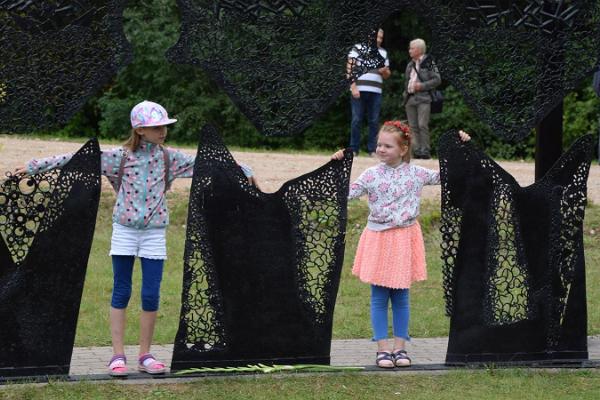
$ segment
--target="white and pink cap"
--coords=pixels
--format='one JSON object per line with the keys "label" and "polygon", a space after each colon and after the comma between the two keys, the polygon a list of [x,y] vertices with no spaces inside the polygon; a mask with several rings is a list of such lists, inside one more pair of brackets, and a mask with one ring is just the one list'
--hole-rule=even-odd
{"label": "white and pink cap", "polygon": [[169,119],[166,109],[159,104],[146,100],[133,107],[130,114],[131,124],[133,128],[159,126],[171,124],[177,121],[177,119]]}

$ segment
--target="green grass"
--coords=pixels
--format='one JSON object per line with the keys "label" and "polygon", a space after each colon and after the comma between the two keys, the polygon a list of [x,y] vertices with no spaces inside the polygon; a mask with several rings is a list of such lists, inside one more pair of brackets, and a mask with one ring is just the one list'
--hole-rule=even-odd
{"label": "green grass", "polygon": [[[298,399],[372,399],[376,398],[447,399],[539,399],[542,392],[545,399],[596,399],[600,389],[600,374],[597,370],[575,371],[546,371],[519,369],[506,370],[490,368],[486,370],[463,370],[440,374],[311,374],[209,378],[187,383],[161,383],[138,385],[86,382],[72,384],[53,382],[47,385],[14,385],[0,386],[0,399],[84,399],[127,398],[131,400],[151,398],[170,399],[271,399],[275,398]],[[102,196],[79,319],[76,345],[109,345],[108,312],[112,274],[108,255],[111,229],[111,211],[115,195],[106,191]],[[441,285],[441,267],[439,244],[439,202],[425,202],[422,206],[421,222],[427,249],[429,280],[413,285],[411,333],[414,337],[447,336],[448,320],[443,314],[444,306]],[[367,209],[365,201],[350,202],[346,255],[334,321],[334,338],[365,338],[370,336],[369,315],[369,288],[350,274],[351,265],[357,242],[366,220]],[[187,193],[170,193],[171,226],[168,233],[169,259],[166,266],[156,338],[156,343],[172,343],[178,325],[187,203]],[[584,241],[586,249],[589,333],[600,334],[600,250],[600,206],[589,206],[586,215]],[[138,317],[140,276],[134,276],[134,293],[130,306],[130,316]],[[130,344],[137,343],[137,321],[133,319],[127,330],[126,342]]]}
{"label": "green grass", "polygon": [[[112,209],[115,199],[114,192],[102,191],[93,244],[88,265],[75,342],[75,346],[97,346],[110,345],[110,338],[108,320],[108,313],[112,288],[112,265],[109,255],[112,226]],[[172,343],[178,327],[181,299],[182,274],[185,237],[185,226],[187,215],[187,205],[189,194],[184,192],[169,193],[170,223],[167,235],[168,257],[166,263],[161,292],[160,310],[156,327],[155,343]],[[138,342],[138,319],[141,308],[140,295],[141,279],[139,260],[136,260],[134,271],[132,295],[128,310],[129,321],[126,332],[126,343],[133,344]]]}
{"label": "green grass", "polygon": [[592,371],[574,372],[565,371],[557,372],[522,370],[490,370],[486,371],[456,371],[439,375],[377,374],[333,374],[285,376],[256,376],[223,378],[208,378],[189,383],[167,384],[122,385],[113,383],[99,384],[92,382],[85,382],[74,384],[54,383],[44,386],[27,385],[0,387],[0,399],[61,399],[104,399],[109,398],[146,399],[150,398],[165,399],[282,399],[290,400],[301,399],[401,399],[409,398],[414,400],[427,399],[463,400],[468,399],[518,399],[523,400],[543,398],[547,400],[562,399],[576,399],[580,400],[597,399],[600,391],[600,373]]}
{"label": "green grass", "polygon": [[600,334],[600,205],[588,205],[584,221],[584,243],[585,253],[586,275],[587,304],[588,322],[588,333],[595,335]]}
{"label": "green grass", "polygon": [[[438,229],[440,216],[439,206],[435,203],[426,201],[422,205],[421,223],[425,239],[428,273],[428,280],[415,283],[411,289],[411,311],[410,334],[414,337],[428,337],[447,336],[449,321],[444,315],[444,303],[441,283],[442,279],[440,253],[439,245],[441,237]],[[369,285],[363,283],[351,274],[352,263],[360,235],[365,226],[368,213],[366,201],[350,201],[348,208],[348,224],[346,238],[346,248],[343,272],[334,315],[334,321],[333,334],[334,338],[370,338],[371,332],[369,312],[370,294]]]}
{"label": "green grass", "polygon": [[[112,207],[114,203],[114,193],[103,191],[96,226],[96,230],[88,267],[76,337],[76,346],[90,346],[109,345],[108,307],[112,288],[112,269],[109,255]],[[425,239],[428,268],[428,281],[415,283],[411,290],[411,317],[410,332],[413,337],[431,337],[448,336],[449,319],[445,317],[441,274],[439,219],[439,202],[425,201],[422,205],[421,223]],[[351,266],[358,239],[364,227],[368,210],[365,201],[352,201],[349,205],[349,214],[344,265],[334,318],[333,336],[337,339],[346,338],[368,338],[371,334],[369,311],[369,287],[350,274]],[[169,258],[166,263],[161,295],[161,307],[156,328],[155,342],[164,344],[173,342],[178,326],[180,309],[183,260],[188,193],[178,192],[169,194],[171,224],[167,236]],[[600,334],[600,243],[600,206],[589,205],[586,212],[584,242],[586,250],[588,313],[588,334]],[[126,343],[135,345],[138,341],[138,326],[137,319],[140,307],[139,294],[141,280],[138,261],[136,261],[133,293],[129,308],[130,323],[127,328]]]}

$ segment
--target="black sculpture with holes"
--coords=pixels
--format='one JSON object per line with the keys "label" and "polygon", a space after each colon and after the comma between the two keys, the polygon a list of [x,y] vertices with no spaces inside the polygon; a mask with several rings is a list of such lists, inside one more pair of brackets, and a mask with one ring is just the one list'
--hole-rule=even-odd
{"label": "black sculpture with holes", "polygon": [[63,169],[27,177],[11,176],[0,185],[0,308],[0,376],[66,375],[69,370],[82,292],[95,224],[100,192],[100,151],[97,141],[93,139],[83,146]]}
{"label": "black sculpture with holes", "polygon": [[[237,106],[263,135],[274,136],[290,135],[304,131],[335,102],[342,92],[348,90],[349,81],[370,70],[383,66],[384,60],[377,51],[373,29],[391,12],[390,5],[352,0],[177,0],[181,14],[181,35],[177,43],[168,53],[169,61],[200,66],[229,95]],[[348,55],[353,46],[359,44],[371,44],[358,49],[362,63],[351,62],[351,68],[347,68]],[[394,8],[407,4],[407,0],[393,0]]]}
{"label": "black sculpture with holes", "polygon": [[122,14],[127,0],[46,0],[42,1],[0,0],[0,53],[4,61],[0,63],[0,133],[25,133],[66,123],[84,105],[87,100],[114,77],[118,70],[130,62],[133,54],[123,32]]}
{"label": "black sculpture with holes", "polygon": [[[410,2],[422,18],[430,23],[432,32],[431,51],[439,67],[443,79],[448,81],[463,94],[464,101],[474,110],[478,117],[489,125],[494,133],[512,141],[523,139],[572,91],[576,89],[599,66],[600,42],[600,1],[578,0],[563,1],[541,0],[418,0]],[[393,0],[382,0],[383,3],[393,3]]]}
{"label": "black sculpture with holes", "polygon": [[316,170],[286,183],[275,193],[267,194],[250,185],[213,128],[205,127],[201,134],[190,197],[184,267],[184,276],[180,325],[176,336],[172,365],[173,370],[204,366],[234,366],[258,363],[329,363],[333,311],[343,261],[347,197],[352,156],[348,153],[343,161],[332,161]]}
{"label": "black sculpture with holes", "polygon": [[521,187],[512,176],[472,145],[459,142],[454,132],[442,136],[440,143],[440,159],[442,186],[442,249],[446,310],[451,319],[446,363],[451,364],[494,362],[574,361],[587,359],[587,320],[584,253],[582,227],[586,202],[587,179],[593,151],[593,137],[583,136],[563,155],[542,179],[527,187]]}
{"label": "black sculpture with holes", "polygon": [[552,111],[568,93],[574,90],[599,66],[600,40],[600,1],[578,0],[565,1],[535,0],[504,1],[494,0],[380,0],[367,2],[360,0],[308,0],[288,1],[265,0],[178,0],[182,22],[182,35],[167,55],[171,61],[196,65],[207,71],[264,135],[280,135],[300,133],[309,126],[348,88],[348,83],[365,72],[382,65],[374,45],[360,55],[361,64],[348,59],[349,50],[357,43],[369,43],[368,34],[392,14],[410,10],[432,31],[429,52],[438,65],[442,78],[462,93],[464,100],[496,134],[510,140],[521,140]]}

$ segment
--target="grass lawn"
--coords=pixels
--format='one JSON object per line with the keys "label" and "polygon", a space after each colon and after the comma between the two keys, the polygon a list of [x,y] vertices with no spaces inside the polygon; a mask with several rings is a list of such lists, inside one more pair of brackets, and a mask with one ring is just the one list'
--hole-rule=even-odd
{"label": "grass lawn", "polygon": [[[132,385],[109,382],[52,383],[45,385],[0,385],[0,399],[104,399],[108,398],[147,399],[280,399],[392,399],[396,398],[431,399],[545,399],[597,399],[600,392],[600,373],[596,370],[567,371],[563,370],[507,369],[490,369],[483,370],[461,370],[438,374],[353,373],[339,374],[294,374],[266,376],[218,377],[200,379],[192,382],[163,383],[159,380],[152,384]],[[111,211],[115,195],[107,192],[102,195],[92,251],[88,268],[76,339],[76,346],[109,345],[108,308],[112,284],[111,264],[108,254],[111,229]],[[448,320],[445,316],[441,282],[439,218],[439,202],[426,202],[422,207],[421,223],[425,235],[430,280],[416,284],[411,292],[412,306],[411,334],[415,337],[447,336]],[[349,273],[358,239],[366,221],[367,207],[364,201],[350,202],[345,262],[334,319],[334,338],[365,338],[370,336],[369,313],[369,288]],[[166,266],[156,338],[156,343],[172,343],[178,326],[187,204],[187,195],[183,193],[170,193],[171,224],[168,235],[169,259]],[[586,250],[589,334],[600,334],[600,206],[590,206],[587,210],[584,239]],[[140,277],[137,267],[130,310],[138,310]],[[127,329],[126,343],[137,344],[137,321],[133,320]]]}
{"label": "grass lawn", "polygon": [[[79,318],[76,340],[76,346],[95,346],[110,345],[108,314],[112,285],[111,261],[108,252],[110,247],[111,215],[115,195],[110,192],[103,192],[96,226],[96,230],[89,264]],[[425,237],[429,279],[414,285],[411,291],[412,314],[410,330],[413,337],[430,337],[447,336],[449,321],[444,314],[440,252],[439,214],[439,202],[425,202],[422,206],[421,223]],[[333,334],[334,338],[366,338],[371,336],[369,317],[369,288],[350,274],[354,252],[361,232],[366,222],[367,208],[365,201],[352,201],[349,205],[349,215],[345,261],[335,312]],[[169,256],[166,264],[161,296],[161,309],[156,329],[155,342],[163,344],[173,342],[178,324],[180,309],[184,244],[188,194],[179,192],[169,194],[169,203],[171,214],[171,224],[167,235]],[[600,334],[600,206],[589,205],[586,212],[584,241],[586,250],[588,313],[588,334]],[[141,280],[137,261],[134,276],[134,287],[129,309],[132,318],[137,317],[140,308],[139,293]],[[131,319],[126,335],[126,344],[136,344],[138,340],[138,320]]]}
{"label": "grass lawn", "polygon": [[376,374],[347,374],[282,376],[257,376],[222,378],[207,378],[190,383],[131,385],[86,382],[74,384],[52,383],[46,386],[22,385],[0,387],[0,399],[107,399],[126,398],[130,400],[155,398],[160,399],[284,399],[403,399],[408,398],[412,400],[427,399],[463,400],[468,399],[518,399],[523,400],[543,398],[547,400],[561,399],[596,400],[600,391],[600,374],[592,371],[573,372],[567,371],[558,372],[523,370],[489,370],[485,371],[456,371],[441,375]]}

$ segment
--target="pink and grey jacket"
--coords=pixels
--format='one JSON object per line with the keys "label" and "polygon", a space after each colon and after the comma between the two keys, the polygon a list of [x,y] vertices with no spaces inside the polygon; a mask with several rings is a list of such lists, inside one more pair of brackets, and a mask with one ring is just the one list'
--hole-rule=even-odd
{"label": "pink and grey jacket", "polygon": [[[169,218],[167,206],[165,199],[165,170],[163,151],[168,151],[169,165],[168,178],[169,182],[179,177],[186,178],[192,177],[195,157],[174,149],[166,149],[161,146],[142,141],[139,148],[134,152],[129,152],[123,168],[123,174],[120,189],[118,185],[118,178],[121,160],[125,153],[124,148],[117,148],[101,152],[101,173],[106,176],[117,192],[117,198],[113,211],[113,222],[126,226],[138,229],[161,228],[166,227],[169,222]],[[48,171],[55,168],[60,168],[68,163],[74,153],[69,153],[37,160],[33,159],[27,163],[27,170],[30,175]],[[252,170],[244,165],[239,165],[247,177],[252,176]]]}

